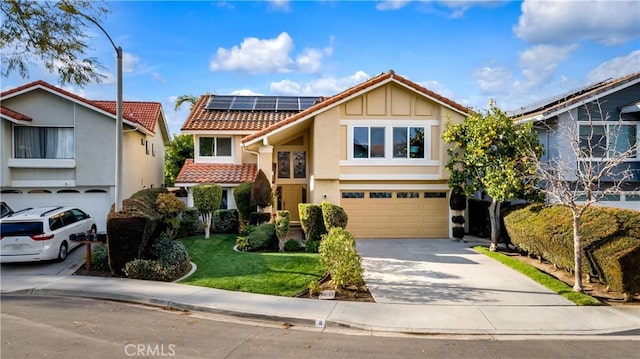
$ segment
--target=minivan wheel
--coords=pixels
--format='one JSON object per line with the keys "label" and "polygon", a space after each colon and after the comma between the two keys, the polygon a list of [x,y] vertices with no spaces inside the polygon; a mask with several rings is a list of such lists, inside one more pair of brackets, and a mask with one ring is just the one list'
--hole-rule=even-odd
{"label": "minivan wheel", "polygon": [[65,260],[67,256],[68,252],[68,246],[66,240],[65,242],[64,240],[60,246],[57,259],[58,262],[61,262]]}

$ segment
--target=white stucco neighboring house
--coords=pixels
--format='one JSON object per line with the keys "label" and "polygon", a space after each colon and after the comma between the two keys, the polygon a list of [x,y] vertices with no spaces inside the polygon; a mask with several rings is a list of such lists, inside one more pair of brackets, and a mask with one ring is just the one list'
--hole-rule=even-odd
{"label": "white stucco neighboring house", "polygon": [[[84,210],[97,220],[98,230],[106,231],[106,218],[115,197],[116,102],[88,100],[43,81],[36,81],[0,93],[0,199],[8,204],[15,210],[30,207],[47,205],[76,206]],[[124,101],[123,106],[123,198],[127,198],[138,190],[163,186],[163,172],[165,148],[171,140],[162,106],[159,102],[140,102]]]}

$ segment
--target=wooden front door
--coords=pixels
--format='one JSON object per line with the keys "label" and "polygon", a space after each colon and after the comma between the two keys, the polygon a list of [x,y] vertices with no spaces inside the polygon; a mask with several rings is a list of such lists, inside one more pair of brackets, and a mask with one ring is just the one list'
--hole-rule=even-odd
{"label": "wooden front door", "polygon": [[279,194],[280,198],[279,209],[282,210],[288,210],[290,213],[290,221],[299,221],[298,203],[304,203],[306,195],[306,190],[305,186],[298,184],[284,184],[279,186]]}

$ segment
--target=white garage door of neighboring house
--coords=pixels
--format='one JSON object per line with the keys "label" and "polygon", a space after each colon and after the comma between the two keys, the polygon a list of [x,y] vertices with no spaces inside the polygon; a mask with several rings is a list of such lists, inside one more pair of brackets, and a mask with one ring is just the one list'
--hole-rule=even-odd
{"label": "white garage door of neighboring house", "polygon": [[106,231],[106,219],[110,209],[112,202],[107,189],[69,189],[39,188],[37,189],[3,190],[0,196],[1,200],[5,202],[15,211],[28,207],[49,206],[72,206],[77,207],[84,211],[94,218],[99,231]]}
{"label": "white garage door of neighboring house", "polygon": [[347,229],[357,238],[361,239],[372,238],[448,238],[449,230],[449,215],[447,191],[406,191],[341,191],[341,205],[348,215]]}

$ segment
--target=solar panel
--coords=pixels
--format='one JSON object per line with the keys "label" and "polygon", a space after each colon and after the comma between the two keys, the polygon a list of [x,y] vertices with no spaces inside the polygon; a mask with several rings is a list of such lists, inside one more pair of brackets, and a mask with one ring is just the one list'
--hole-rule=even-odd
{"label": "solar panel", "polygon": [[233,101],[229,109],[232,110],[245,110],[250,111],[254,109],[255,102],[256,100],[256,96],[235,96]]}
{"label": "solar panel", "polygon": [[229,109],[233,99],[233,96],[212,96],[208,104],[207,103],[206,109],[213,110],[227,110]]}
{"label": "solar panel", "polygon": [[315,104],[319,99],[319,97],[301,97],[299,98],[300,106],[300,110],[305,110]]}
{"label": "solar panel", "polygon": [[254,110],[262,110],[275,111],[276,107],[276,103],[278,98],[277,96],[261,96],[257,97],[255,105]]}
{"label": "solar panel", "polygon": [[230,110],[243,111],[301,111],[310,107],[318,101],[321,97],[307,97],[285,96],[240,96],[224,95],[220,96],[216,95],[211,97],[206,107],[207,110],[222,110],[226,111]]}
{"label": "solar panel", "polygon": [[299,98],[297,97],[279,97],[278,100],[276,110],[281,111],[298,111],[299,109]]}

